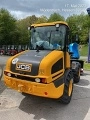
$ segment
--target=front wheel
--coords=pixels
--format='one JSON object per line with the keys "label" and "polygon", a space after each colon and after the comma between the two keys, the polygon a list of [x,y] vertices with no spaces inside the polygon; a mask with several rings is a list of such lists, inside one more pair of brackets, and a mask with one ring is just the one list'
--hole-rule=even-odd
{"label": "front wheel", "polygon": [[66,70],[64,77],[64,90],[63,94],[59,99],[59,101],[63,103],[63,104],[67,104],[70,103],[72,95],[73,89],[73,75],[71,70]]}

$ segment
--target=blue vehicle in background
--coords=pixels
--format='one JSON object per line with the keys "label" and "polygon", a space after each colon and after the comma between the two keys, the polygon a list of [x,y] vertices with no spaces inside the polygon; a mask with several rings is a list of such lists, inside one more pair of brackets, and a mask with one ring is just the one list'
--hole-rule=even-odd
{"label": "blue vehicle in background", "polygon": [[71,58],[74,59],[79,59],[80,57],[79,50],[78,49],[78,45],[75,41],[75,43],[71,43],[69,46],[69,50],[72,54]]}
{"label": "blue vehicle in background", "polygon": [[73,42],[75,43],[71,43],[69,46],[69,51],[71,55],[71,61],[73,61],[73,60],[80,63],[80,69],[81,67],[80,74],[83,74],[83,70],[84,62],[83,60],[80,60],[79,45],[78,46],[77,42]]}

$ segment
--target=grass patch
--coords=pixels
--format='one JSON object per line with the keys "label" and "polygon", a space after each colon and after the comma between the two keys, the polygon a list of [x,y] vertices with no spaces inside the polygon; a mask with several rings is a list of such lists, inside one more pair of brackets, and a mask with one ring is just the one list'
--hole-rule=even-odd
{"label": "grass patch", "polygon": [[82,45],[80,49],[79,48],[80,56],[87,56],[88,54],[88,45]]}
{"label": "grass patch", "polygon": [[84,61],[84,70],[90,70],[90,63],[85,63]]}

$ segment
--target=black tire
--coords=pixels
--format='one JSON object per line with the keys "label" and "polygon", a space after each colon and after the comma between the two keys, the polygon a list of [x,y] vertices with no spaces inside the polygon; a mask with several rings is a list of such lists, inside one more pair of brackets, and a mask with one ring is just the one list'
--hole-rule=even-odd
{"label": "black tire", "polygon": [[74,72],[73,76],[74,78],[74,83],[78,83],[80,80],[80,69],[79,67],[77,72]]}
{"label": "black tire", "polygon": [[[65,81],[64,86],[64,90],[63,94],[59,99],[60,102],[64,104],[66,104],[70,103],[72,95],[73,89],[73,75],[71,70],[69,69],[70,70],[66,70],[64,77],[65,75],[64,79],[64,83]],[[70,84],[71,86],[71,92],[69,91],[70,89]],[[69,94],[69,92],[70,92],[70,93]]]}

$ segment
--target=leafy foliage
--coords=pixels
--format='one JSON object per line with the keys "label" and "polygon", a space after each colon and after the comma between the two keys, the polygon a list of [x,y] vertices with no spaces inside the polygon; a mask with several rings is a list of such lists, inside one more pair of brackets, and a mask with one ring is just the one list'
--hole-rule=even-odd
{"label": "leafy foliage", "polygon": [[67,18],[66,21],[67,21],[69,25],[71,30],[70,33],[70,39],[73,41],[77,39],[76,37],[78,37],[79,40],[81,44],[86,44],[87,43],[88,35],[88,31],[89,33],[88,29],[89,30],[90,18],[87,19],[87,15],[86,15],[83,13],[79,14],[81,15],[73,15]]}
{"label": "leafy foliage", "polygon": [[27,18],[19,20],[16,20],[8,11],[4,9],[0,9],[0,45],[4,44],[8,45],[9,44],[27,44],[29,43],[30,35],[30,31],[29,33],[28,28],[31,24],[38,23],[52,22],[56,21],[66,21],[68,24],[70,28],[70,39],[72,42],[78,39],[79,40],[81,44],[86,44],[88,41],[88,34],[90,26],[90,18],[89,16],[84,14],[84,13],[79,14],[81,15],[74,15],[70,16],[65,20],[65,18],[58,13],[55,13],[51,14],[49,18],[47,18],[47,17],[43,15],[39,17],[34,16],[36,15],[28,16]]}
{"label": "leafy foliage", "polygon": [[7,10],[3,9],[1,9],[0,12],[0,44],[7,44],[11,43],[12,44],[15,40],[14,34],[15,36],[17,32],[16,27],[16,20],[11,16]]}
{"label": "leafy foliage", "polygon": [[64,17],[62,16],[58,13],[54,13],[52,14],[51,14],[48,20],[48,22],[61,21],[65,21]]}
{"label": "leafy foliage", "polygon": [[45,23],[49,20],[48,19],[46,16],[42,16],[37,18],[39,19],[35,22],[38,23]]}

